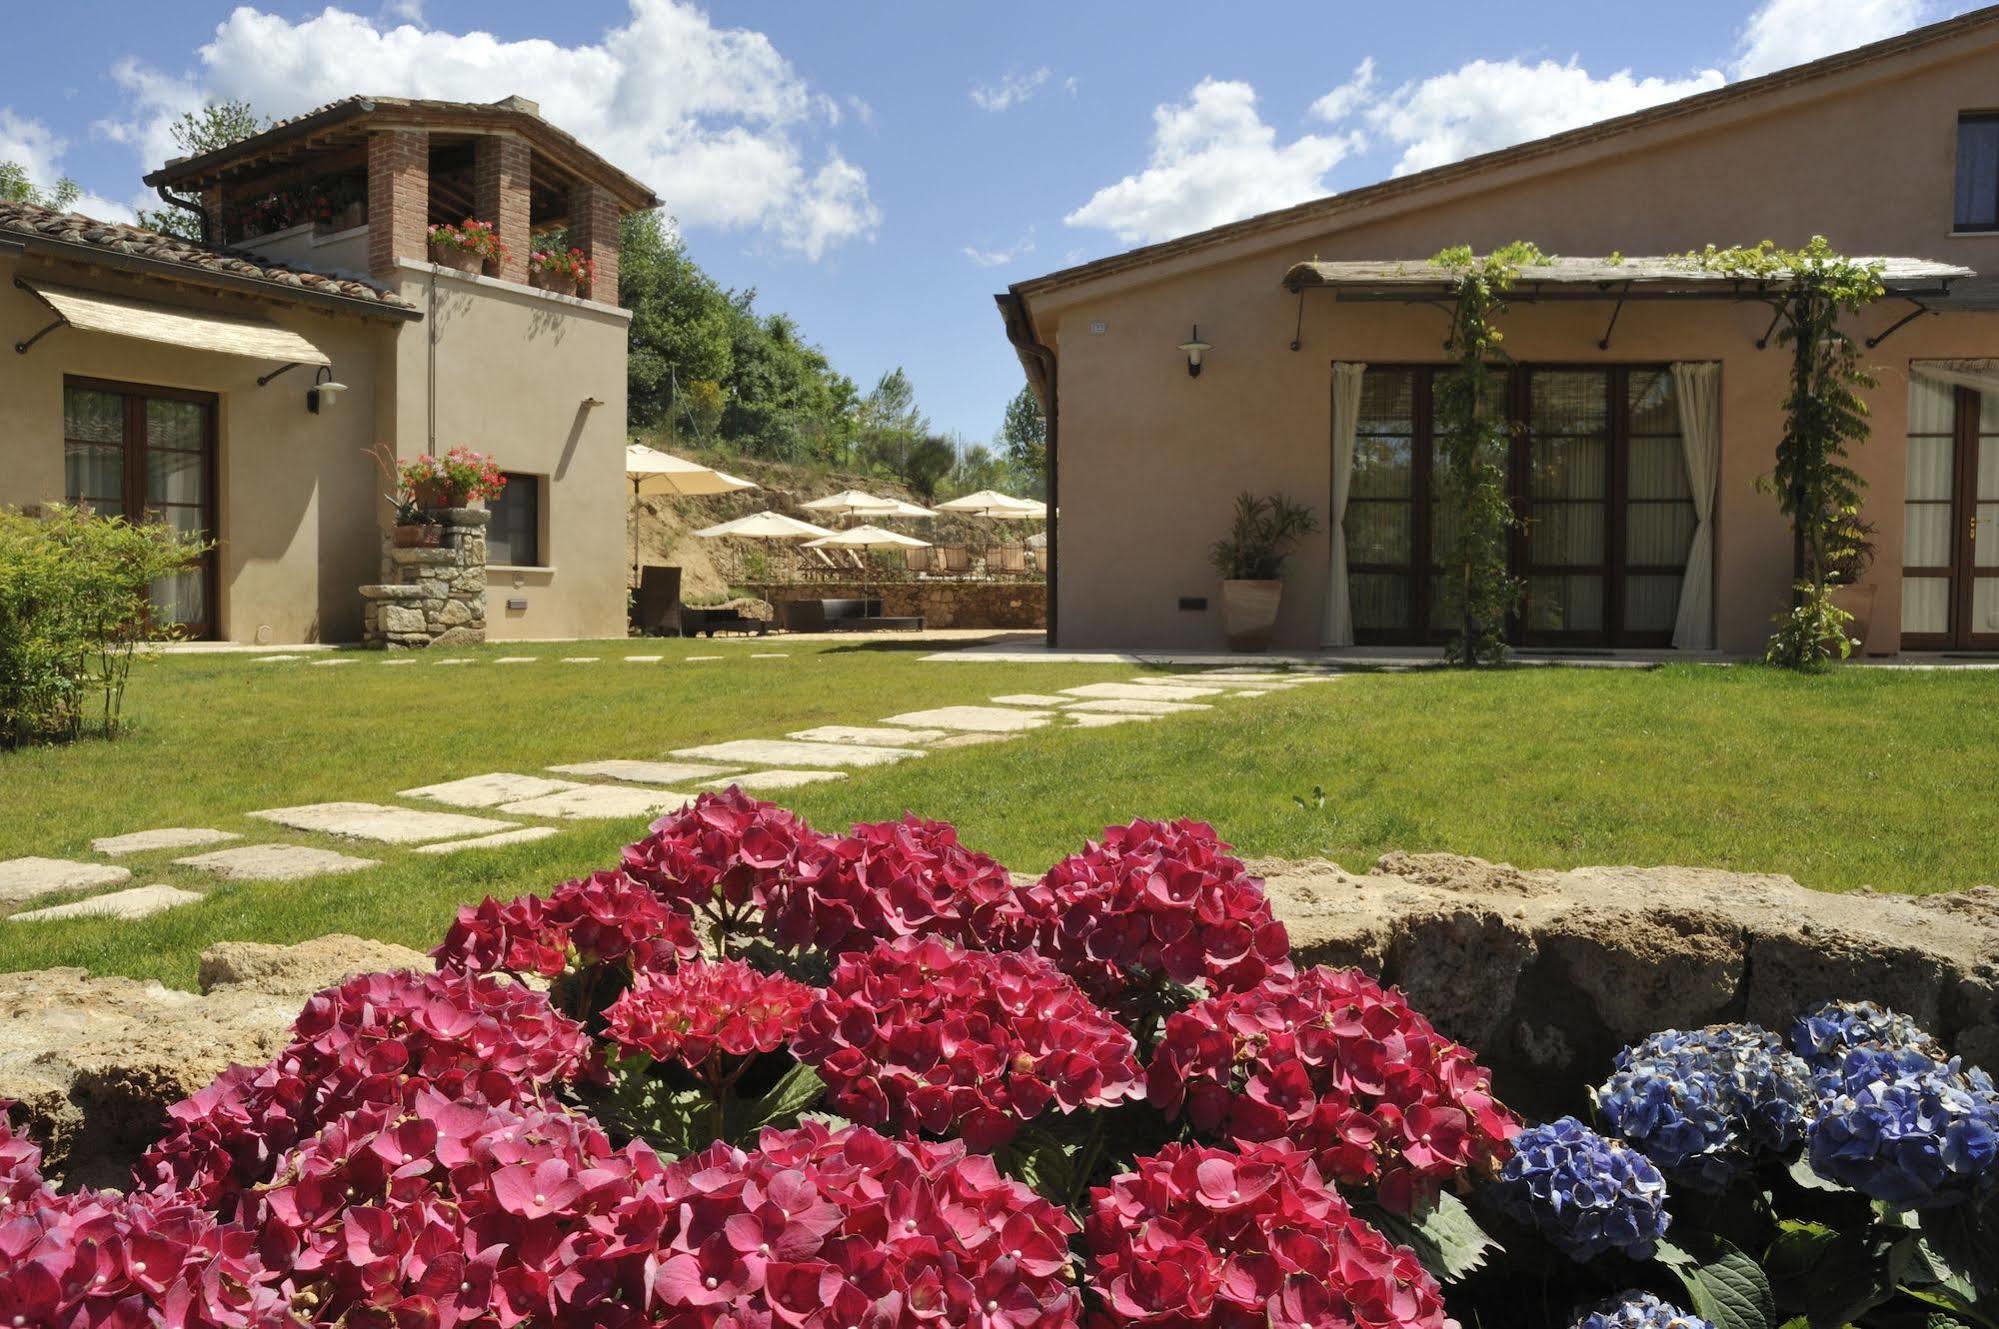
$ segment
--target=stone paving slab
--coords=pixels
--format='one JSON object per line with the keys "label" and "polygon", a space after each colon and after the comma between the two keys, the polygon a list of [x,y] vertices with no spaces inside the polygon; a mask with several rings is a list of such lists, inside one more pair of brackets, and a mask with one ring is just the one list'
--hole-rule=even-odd
{"label": "stone paving slab", "polygon": [[1307,682],[1324,681],[1288,675],[1257,675],[1197,674],[1187,675],[1146,676],[1130,680],[1136,685],[1173,688],[1195,686],[1231,689],[1266,688],[1291,688]]}
{"label": "stone paving slab", "polygon": [[583,785],[576,788],[503,805],[499,810],[505,813],[567,819],[616,819],[650,817],[678,808],[688,799],[686,795],[669,790],[618,785]]}
{"label": "stone paving slab", "polygon": [[561,663],[593,663],[598,662],[599,657],[561,657]]}
{"label": "stone paving slab", "polygon": [[660,662],[664,657],[660,655],[635,655],[622,657],[625,662],[647,664]]}
{"label": "stone paving slab", "polygon": [[893,746],[927,744],[946,736],[947,731],[939,729],[916,729],[897,727],[884,727],[825,725],[789,733],[789,738],[803,741],[858,744],[874,746]]}
{"label": "stone paving slab", "polygon": [[1107,699],[1087,701],[1076,706],[1070,713],[1085,712],[1116,714],[1151,715],[1155,716],[1213,709],[1210,704],[1135,698],[1131,699]]}
{"label": "stone paving slab", "polygon": [[686,657],[685,662],[690,663],[725,660],[727,657],[719,655],[700,655]]}
{"label": "stone paving slab", "polygon": [[290,828],[351,838],[401,844],[452,838],[512,829],[514,823],[456,813],[423,811],[362,802],[343,801],[254,811],[247,815]]}
{"label": "stone paving slab", "polygon": [[789,653],[771,652],[752,652],[750,658],[755,659],[784,659],[789,658]]}
{"label": "stone paving slab", "polygon": [[949,706],[888,716],[885,723],[915,727],[936,727],[952,730],[982,732],[1015,732],[1039,728],[1047,724],[1051,712],[1002,707],[976,706]]}
{"label": "stone paving slab", "polygon": [[578,782],[509,772],[494,772],[446,782],[399,791],[398,797],[433,801],[466,808],[486,808],[582,787]]}
{"label": "stone paving slab", "polygon": [[252,662],[257,663],[273,663],[300,660],[302,656],[294,654],[278,654],[254,658]]}
{"label": "stone paving slab", "polygon": [[539,840],[558,834],[557,828],[544,826],[531,826],[468,839],[447,841],[419,846],[412,851],[419,854],[434,855],[450,854],[466,850],[493,848]]}
{"label": "stone paving slab", "polygon": [[829,770],[797,770],[773,769],[748,773],[733,777],[704,781],[705,786],[716,788],[739,787],[746,791],[770,791],[823,782],[848,779],[846,772]]}
{"label": "stone paving slab", "polygon": [[959,733],[938,741],[931,746],[935,749],[945,750],[1001,743],[1013,741],[1019,734],[971,731]]}
{"label": "stone paving slab", "polygon": [[992,702],[1003,705],[1046,709],[1070,706],[1077,700],[1073,697],[1049,694],[1022,693],[994,696],[988,699]]}
{"label": "stone paving slab", "polygon": [[387,666],[402,666],[415,665],[418,661],[406,658],[396,658],[394,659],[385,659],[381,661],[382,665]]}
{"label": "stone paving slab", "polygon": [[1097,683],[1062,689],[1069,696],[1093,699],[1194,701],[1201,698],[1227,695],[1225,689],[1210,687],[1174,686],[1159,684]]}
{"label": "stone paving slab", "polygon": [[528,657],[513,656],[509,657],[500,657],[495,660],[495,664],[513,664],[538,662],[540,657]]}
{"label": "stone paving slab", "polygon": [[0,862],[0,903],[16,903],[47,893],[123,883],[131,879],[130,869],[120,866],[28,856]]}
{"label": "stone paving slab", "polygon": [[732,766],[685,762],[667,762],[619,759],[594,761],[551,766],[546,769],[565,775],[595,776],[646,784],[668,785],[706,777],[722,776],[731,772]]}
{"label": "stone paving slab", "polygon": [[357,662],[351,659],[333,659],[329,660],[320,660],[311,662],[311,667],[336,667],[350,665]]}
{"label": "stone paving slab", "polygon": [[465,665],[470,663],[469,658],[454,658],[431,661],[432,665],[440,667]]}
{"label": "stone paving slab", "polygon": [[240,881],[299,880],[322,875],[352,872],[378,865],[378,860],[359,858],[320,848],[269,842],[176,859],[176,864],[215,873],[227,879]]}
{"label": "stone paving slab", "polygon": [[184,904],[201,900],[201,894],[161,883],[122,890],[76,902],[17,913],[9,916],[8,921],[14,923],[87,917],[111,917],[121,919],[138,919]]}
{"label": "stone paving slab", "polygon": [[[774,740],[740,739],[673,751],[674,756],[762,766],[824,768],[885,765],[925,755],[922,750],[898,747]],[[912,717],[895,717],[906,720]]]}
{"label": "stone paving slab", "polygon": [[92,850],[112,857],[161,849],[186,848],[235,840],[240,838],[238,834],[214,829],[173,827],[149,830],[96,839],[91,842]]}
{"label": "stone paving slab", "polygon": [[1145,713],[1071,713],[1071,718],[1075,727],[1086,728],[1107,727],[1124,723],[1156,721],[1164,717],[1158,715]]}

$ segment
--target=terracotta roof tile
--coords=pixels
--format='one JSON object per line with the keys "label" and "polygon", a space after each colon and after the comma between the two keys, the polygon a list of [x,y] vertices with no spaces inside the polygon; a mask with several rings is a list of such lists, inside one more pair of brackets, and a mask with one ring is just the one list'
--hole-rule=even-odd
{"label": "terracotta roof tile", "polygon": [[224,249],[119,223],[103,221],[22,202],[0,199],[0,238],[13,235],[94,248],[160,263],[174,264],[214,273],[406,311],[415,308],[398,296],[371,283],[302,268],[243,251]]}

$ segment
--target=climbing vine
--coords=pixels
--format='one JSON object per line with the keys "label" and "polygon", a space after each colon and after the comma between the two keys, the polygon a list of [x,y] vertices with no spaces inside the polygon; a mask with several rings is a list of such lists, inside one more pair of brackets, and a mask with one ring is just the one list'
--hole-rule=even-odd
{"label": "climbing vine", "polygon": [[1522,584],[1509,570],[1508,539],[1519,520],[1507,493],[1507,460],[1511,431],[1504,399],[1506,353],[1496,319],[1507,311],[1506,296],[1524,266],[1547,261],[1533,243],[1517,242],[1479,257],[1466,245],[1443,250],[1430,261],[1453,275],[1454,305],[1447,350],[1459,363],[1455,372],[1438,376],[1436,392],[1437,499],[1451,518],[1440,558],[1443,602],[1453,624],[1445,652],[1452,662],[1469,666],[1499,662],[1504,659],[1506,621],[1519,602]]}
{"label": "climbing vine", "polygon": [[1876,386],[1854,341],[1840,326],[1841,317],[1859,312],[1884,294],[1880,263],[1866,263],[1838,255],[1823,237],[1816,236],[1800,250],[1784,250],[1767,241],[1753,247],[1709,248],[1686,256],[1701,268],[1766,283],[1777,308],[1778,342],[1792,353],[1784,430],[1777,444],[1773,471],[1758,484],[1776,496],[1781,512],[1790,519],[1795,539],[1793,608],[1779,617],[1765,653],[1769,663],[1809,670],[1849,655],[1854,644],[1848,633],[1852,616],[1831,603],[1829,572],[1850,557],[1865,480],[1848,464],[1849,450],[1869,438],[1868,409],[1861,392]]}

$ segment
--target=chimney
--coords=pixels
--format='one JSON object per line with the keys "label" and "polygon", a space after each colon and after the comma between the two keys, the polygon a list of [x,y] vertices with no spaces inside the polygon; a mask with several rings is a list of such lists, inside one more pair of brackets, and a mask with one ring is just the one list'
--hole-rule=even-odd
{"label": "chimney", "polygon": [[540,114],[539,102],[514,94],[501,99],[492,104],[497,107],[520,112],[539,118]]}

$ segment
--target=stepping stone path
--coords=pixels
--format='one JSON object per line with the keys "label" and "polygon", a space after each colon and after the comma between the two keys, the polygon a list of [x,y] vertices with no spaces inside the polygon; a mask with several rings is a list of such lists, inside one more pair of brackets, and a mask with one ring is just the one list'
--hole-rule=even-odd
{"label": "stepping stone path", "polygon": [[750,658],[755,659],[784,659],[789,658],[788,653],[756,652],[752,652]]}
{"label": "stepping stone path", "polygon": [[686,662],[691,663],[722,660],[726,658],[725,656],[715,655],[686,656]]}
{"label": "stepping stone path", "polygon": [[471,662],[465,658],[454,658],[452,659],[443,659],[430,662],[436,667],[465,665]]}
{"label": "stepping stone path", "polygon": [[557,828],[542,826],[522,828],[464,840],[445,841],[416,847],[412,852],[429,855],[441,855],[476,849],[494,848],[512,844],[532,842],[559,834]]}
{"label": "stepping stone path", "polygon": [[561,662],[566,663],[593,663],[598,662],[599,657],[562,657]]}
{"label": "stepping stone path", "polygon": [[947,731],[939,729],[914,729],[895,727],[881,727],[826,725],[790,733],[789,738],[803,741],[858,744],[874,746],[914,745],[931,743],[946,736]]}
{"label": "stepping stone path", "polygon": [[583,787],[579,782],[530,775],[497,772],[400,791],[398,797],[433,801],[459,807],[486,808]]}
{"label": "stepping stone path", "polygon": [[294,654],[278,654],[262,657],[258,657],[253,660],[254,663],[270,663],[294,661],[304,657]]}
{"label": "stepping stone path", "polygon": [[93,851],[112,857],[163,849],[186,848],[235,840],[241,838],[237,834],[208,828],[162,828],[96,839],[91,842]]}
{"label": "stepping stone path", "polygon": [[0,904],[20,902],[42,894],[122,883],[130,880],[131,872],[126,867],[29,856],[0,862]]}
{"label": "stepping stone path", "polygon": [[940,740],[931,746],[937,749],[952,749],[1000,743],[1012,741],[1018,734],[983,732],[962,732]]}
{"label": "stepping stone path", "polygon": [[948,706],[887,717],[886,723],[914,727],[935,727],[950,730],[999,733],[1023,731],[1042,727],[1048,723],[1050,712],[1026,710],[1002,707]]}
{"label": "stepping stone path", "polygon": [[400,658],[398,659],[384,659],[381,663],[385,666],[400,666],[413,665],[419,663],[414,659]]}
{"label": "stepping stone path", "polygon": [[1106,699],[1081,702],[1067,713],[1085,712],[1156,716],[1213,709],[1209,704],[1139,698],[1135,699]]}
{"label": "stepping stone path", "polygon": [[707,787],[718,788],[739,787],[746,791],[765,791],[778,790],[815,783],[848,779],[845,771],[772,769],[703,782]]}
{"label": "stepping stone path", "polygon": [[1037,708],[1052,708],[1074,705],[1075,697],[1046,694],[1025,693],[1003,695],[991,697],[990,701],[1001,705]]}
{"label": "stepping stone path", "polygon": [[622,657],[626,662],[647,664],[660,662],[664,657],[660,655],[637,655]]}
{"label": "stepping stone path", "polygon": [[1147,713],[1090,713],[1071,715],[1076,728],[1098,728],[1133,722],[1148,722],[1164,718],[1160,715]]}
{"label": "stepping stone path", "polygon": [[363,802],[333,802],[254,811],[247,815],[294,829],[352,838],[399,844],[438,840],[513,829],[515,823],[455,813],[422,811]]}
{"label": "stepping stone path", "polygon": [[499,810],[505,813],[567,819],[612,819],[650,817],[677,808],[686,796],[667,790],[616,785],[581,785],[571,789],[503,805]]}
{"label": "stepping stone path", "polygon": [[333,667],[350,665],[356,663],[353,659],[330,659],[311,662],[312,667]]}
{"label": "stepping stone path", "polygon": [[1171,686],[1163,684],[1147,685],[1115,683],[1097,683],[1063,689],[1068,696],[1095,699],[1187,701],[1226,695],[1225,689],[1211,687]]}
{"label": "stepping stone path", "polygon": [[495,660],[495,664],[513,664],[538,662],[539,657],[500,657]]}
{"label": "stepping stone path", "polygon": [[161,884],[131,888],[67,904],[43,908],[10,915],[8,921],[14,923],[84,917],[110,917],[129,920],[141,918],[184,904],[195,902],[203,897],[198,893]]}
{"label": "stepping stone path", "polygon": [[814,768],[885,765],[925,755],[920,749],[854,744],[824,744],[793,741],[742,739],[673,751],[675,756],[763,766],[796,766]]}
{"label": "stepping stone path", "polygon": [[353,872],[378,865],[378,860],[358,858],[319,848],[270,842],[173,860],[177,865],[191,867],[215,873],[231,881],[291,881],[329,874]]}
{"label": "stepping stone path", "polygon": [[547,769],[561,774],[605,777],[645,784],[673,784],[691,780],[728,774],[732,767],[688,762],[663,762],[636,760],[613,759],[553,766]]}

